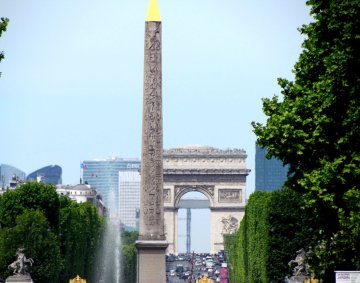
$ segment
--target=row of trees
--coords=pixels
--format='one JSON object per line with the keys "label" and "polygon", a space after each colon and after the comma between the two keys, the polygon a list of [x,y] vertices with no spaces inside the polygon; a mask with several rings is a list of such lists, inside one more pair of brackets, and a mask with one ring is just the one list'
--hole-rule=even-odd
{"label": "row of trees", "polygon": [[78,274],[83,277],[91,279],[96,271],[95,261],[103,227],[104,220],[98,213],[96,207],[89,203],[79,204],[64,196],[60,196],[56,193],[55,186],[29,182],[15,190],[4,193],[0,198],[0,276],[5,278],[11,274],[7,267],[10,263],[14,261],[17,248],[21,247],[25,248],[25,255],[34,259],[34,264],[30,269],[33,279],[37,282],[66,282]]}
{"label": "row of trees", "polygon": [[[77,275],[86,278],[88,282],[93,282],[102,271],[101,266],[101,243],[104,242],[105,219],[98,214],[96,207],[88,203],[77,203],[64,196],[59,196],[52,185],[33,183],[26,183],[17,189],[7,192],[0,197],[0,277],[5,278],[12,274],[7,266],[14,261],[17,248],[24,247],[26,256],[34,259],[34,264],[30,269],[31,275],[36,282],[66,282]],[[136,276],[137,256],[135,242],[138,237],[138,232],[118,231],[122,236],[121,247],[121,274],[124,282],[136,282]],[[111,249],[116,250],[115,245]]]}
{"label": "row of trees", "polygon": [[282,282],[286,276],[291,276],[293,267],[288,265],[289,261],[295,258],[297,251],[302,248],[310,252],[312,246],[316,245],[316,233],[313,229],[309,228],[311,219],[312,212],[303,209],[303,198],[297,193],[289,189],[285,189],[274,192],[256,192],[252,194],[246,207],[245,215],[241,222],[240,227],[236,234],[225,236],[225,247],[228,257],[231,282],[235,283],[254,282]]}
{"label": "row of trees", "polygon": [[[263,99],[263,111],[268,118],[265,125],[253,123],[254,131],[258,138],[257,144],[267,149],[269,158],[276,157],[289,167],[288,180],[285,185],[286,194],[299,194],[291,203],[300,209],[297,216],[292,218],[293,209],[289,207],[276,216],[272,216],[275,206],[286,205],[273,200],[283,194],[259,195],[251,196],[244,221],[241,225],[235,240],[228,240],[229,245],[236,245],[239,261],[244,267],[233,261],[233,267],[243,282],[278,282],[268,265],[275,265],[279,275],[285,275],[280,267],[293,258],[295,250],[311,245],[313,250],[308,260],[313,273],[324,282],[334,282],[334,270],[360,270],[360,264],[360,92],[360,1],[356,0],[308,0],[314,21],[308,25],[302,26],[299,30],[306,38],[303,44],[303,50],[293,70],[295,77],[293,82],[279,78],[279,84],[282,89],[282,98],[275,96],[271,99]],[[283,225],[277,225],[279,220],[284,221]],[[280,231],[276,238],[272,234]],[[294,235],[293,228],[299,233]],[[288,217],[293,220],[286,222]],[[296,242],[291,241],[293,236]],[[276,254],[276,258],[271,257]]]}

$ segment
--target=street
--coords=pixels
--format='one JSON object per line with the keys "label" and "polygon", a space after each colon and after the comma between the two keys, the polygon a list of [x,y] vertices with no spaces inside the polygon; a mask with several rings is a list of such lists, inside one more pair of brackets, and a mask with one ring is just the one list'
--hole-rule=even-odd
{"label": "street", "polygon": [[178,256],[170,255],[166,256],[166,267],[167,283],[180,283],[189,282],[193,283],[201,276],[205,275],[209,278],[215,282],[220,282],[219,273],[220,268],[223,261],[223,254],[221,253],[213,255],[209,254],[179,254]]}

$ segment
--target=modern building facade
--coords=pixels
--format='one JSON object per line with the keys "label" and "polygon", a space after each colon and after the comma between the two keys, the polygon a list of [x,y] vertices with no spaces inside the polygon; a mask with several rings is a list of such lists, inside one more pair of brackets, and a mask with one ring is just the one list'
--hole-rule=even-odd
{"label": "modern building facade", "polygon": [[139,219],[140,199],[140,173],[136,171],[119,171],[119,211],[121,222],[125,230],[138,230]]}
{"label": "modern building facade", "polygon": [[282,162],[276,158],[266,159],[266,149],[256,146],[255,165],[255,191],[272,191],[280,189],[284,184],[287,179],[288,166],[284,166]]}
{"label": "modern building facade", "polygon": [[14,184],[25,181],[26,177],[26,173],[21,170],[10,165],[4,164],[0,164],[0,189],[12,188]]}
{"label": "modern building facade", "polygon": [[[100,194],[106,206],[109,210],[110,215],[121,213],[125,218],[120,220],[123,222],[126,218],[127,223],[131,223],[130,227],[135,227],[135,207],[139,208],[140,199],[139,195],[140,187],[140,181],[136,181],[136,175],[139,175],[140,165],[140,160],[134,158],[130,159],[116,157],[88,160],[83,161],[81,165],[83,184],[88,184],[95,188],[98,194]],[[121,211],[120,199],[126,199],[125,211]],[[133,220],[129,221],[129,215],[133,215]],[[133,213],[129,210],[133,209]],[[125,224],[126,227],[129,224]],[[131,172],[135,174],[130,174]]]}
{"label": "modern building facade", "polygon": [[26,179],[28,181],[35,181],[44,183],[48,184],[59,185],[57,184],[62,184],[62,169],[60,166],[56,165],[50,165],[45,167],[44,167],[33,172],[28,175]]}

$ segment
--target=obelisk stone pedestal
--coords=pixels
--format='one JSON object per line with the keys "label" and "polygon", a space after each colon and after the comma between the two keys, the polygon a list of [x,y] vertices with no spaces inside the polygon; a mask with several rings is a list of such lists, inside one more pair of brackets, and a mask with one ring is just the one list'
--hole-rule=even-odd
{"label": "obelisk stone pedestal", "polygon": [[33,283],[33,281],[30,275],[12,275],[14,276],[10,276],[6,279],[5,283]]}
{"label": "obelisk stone pedestal", "polygon": [[138,252],[138,282],[156,283],[157,282],[165,282],[166,278],[166,272],[165,251],[168,245],[167,241],[137,241],[136,245]]}

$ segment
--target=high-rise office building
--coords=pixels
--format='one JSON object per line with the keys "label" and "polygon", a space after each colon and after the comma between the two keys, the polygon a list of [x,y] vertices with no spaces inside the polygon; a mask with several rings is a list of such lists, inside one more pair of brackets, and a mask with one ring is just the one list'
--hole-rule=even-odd
{"label": "high-rise office building", "polygon": [[255,167],[255,191],[273,191],[281,188],[284,184],[287,178],[288,166],[283,166],[283,163],[279,160],[275,158],[267,159],[266,156],[266,149],[256,146]]}
{"label": "high-rise office building", "polygon": [[125,230],[138,230],[138,226],[139,218],[138,212],[140,207],[140,173],[136,171],[119,171],[119,212],[121,221]]}
{"label": "high-rise office building", "polygon": [[49,165],[35,171],[29,174],[26,179],[28,181],[33,181],[56,185],[61,184],[62,184],[62,169],[60,166],[56,165]]}
{"label": "high-rise office building", "polygon": [[[127,192],[126,199],[129,205],[133,203],[140,203],[139,190],[140,192],[140,181],[136,181],[134,176],[139,175],[140,165],[140,160],[136,159],[127,159],[116,157],[112,157],[110,158],[87,160],[81,164],[82,172],[82,179],[85,184],[88,184],[95,188],[98,194],[100,194],[106,206],[109,210],[110,215],[114,215],[122,213],[129,215],[133,215],[133,219],[131,223],[135,222],[135,217],[136,213],[134,207],[134,214],[127,210],[131,208],[124,209],[128,212],[123,212],[120,203],[120,196],[124,197],[121,191],[123,189]],[[133,175],[124,173],[131,172],[136,173]],[[127,178],[130,178],[127,184]],[[132,224],[128,226],[135,226]]]}
{"label": "high-rise office building", "polygon": [[14,186],[20,182],[26,181],[25,180],[26,176],[25,172],[24,172],[19,169],[9,165],[5,164],[0,164],[0,189],[12,188]]}

